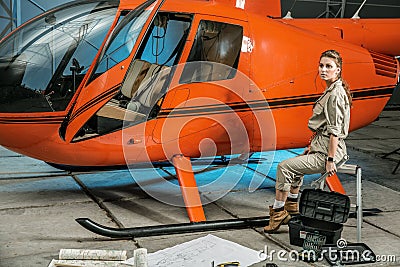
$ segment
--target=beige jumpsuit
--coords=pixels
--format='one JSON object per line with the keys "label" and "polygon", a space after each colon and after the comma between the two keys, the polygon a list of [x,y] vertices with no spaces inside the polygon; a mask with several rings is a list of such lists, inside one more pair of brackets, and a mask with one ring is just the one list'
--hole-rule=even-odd
{"label": "beige jumpsuit", "polygon": [[334,159],[337,164],[347,153],[344,141],[348,134],[350,115],[350,107],[348,98],[342,85],[342,81],[339,79],[326,89],[322,96],[315,103],[312,116],[309,120],[308,125],[309,129],[314,132],[315,135],[311,142],[308,154],[285,160],[278,164],[276,184],[276,189],[283,191],[289,191],[291,186],[297,187],[302,185],[304,174],[310,174],[321,173],[325,172],[325,165],[329,147],[330,134],[336,135],[339,139],[338,146]]}

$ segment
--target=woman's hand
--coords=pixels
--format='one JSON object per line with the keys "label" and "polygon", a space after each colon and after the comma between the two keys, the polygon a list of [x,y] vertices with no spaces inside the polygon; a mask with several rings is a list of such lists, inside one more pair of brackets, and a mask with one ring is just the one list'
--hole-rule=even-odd
{"label": "woman's hand", "polygon": [[326,172],[327,172],[329,176],[331,176],[335,174],[337,170],[336,171],[336,166],[334,162],[332,161],[326,161]]}

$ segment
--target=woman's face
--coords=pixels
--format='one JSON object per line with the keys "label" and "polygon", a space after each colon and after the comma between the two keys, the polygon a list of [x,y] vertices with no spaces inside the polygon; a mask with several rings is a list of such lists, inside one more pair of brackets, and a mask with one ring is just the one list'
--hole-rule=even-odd
{"label": "woman's face", "polygon": [[326,81],[327,83],[331,83],[337,80],[340,72],[340,69],[335,62],[334,59],[327,57],[323,57],[320,59],[319,68],[319,74],[321,79]]}

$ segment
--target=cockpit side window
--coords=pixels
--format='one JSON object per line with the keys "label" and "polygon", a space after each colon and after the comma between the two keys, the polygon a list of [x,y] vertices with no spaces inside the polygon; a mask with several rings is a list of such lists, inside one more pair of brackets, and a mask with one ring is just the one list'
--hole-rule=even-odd
{"label": "cockpit side window", "polygon": [[[157,101],[165,91],[167,85],[166,81],[171,71],[171,66],[177,64],[188,34],[191,24],[192,16],[183,14],[167,13],[160,12],[155,18],[153,24],[137,54],[136,58],[132,63],[121,89],[120,104],[122,106],[126,105],[129,110],[139,112],[146,115],[153,108]],[[151,114],[149,118],[153,118],[155,114]]]}
{"label": "cockpit side window", "polygon": [[151,7],[154,0],[150,1],[147,1],[136,9],[131,11],[127,15],[124,12],[120,15],[126,15],[124,18],[115,29],[109,41],[101,55],[99,60],[96,65],[95,70],[90,78],[89,82],[90,82],[125,59],[130,55],[140,33],[151,12],[154,7],[154,3]]}
{"label": "cockpit side window", "polygon": [[[242,26],[207,20],[201,20],[199,25],[194,43],[189,55],[187,62],[199,62],[196,64],[187,64],[184,69],[180,82],[181,83],[204,82],[231,79],[235,76],[239,61],[243,35],[243,30]],[[219,64],[227,65],[225,67]],[[218,64],[211,64],[213,63],[220,63]],[[228,66],[232,68],[226,68]]]}

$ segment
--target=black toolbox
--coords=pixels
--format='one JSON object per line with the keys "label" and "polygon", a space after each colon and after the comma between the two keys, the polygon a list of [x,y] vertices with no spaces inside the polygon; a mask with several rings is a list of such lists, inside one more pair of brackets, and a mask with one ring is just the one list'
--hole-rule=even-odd
{"label": "black toolbox", "polygon": [[299,206],[300,215],[293,218],[288,222],[289,228],[290,244],[302,247],[307,234],[318,234],[326,237],[325,244],[336,244],[337,240],[340,239],[343,228],[342,223],[346,222],[348,218],[350,210],[350,200],[348,196],[335,192],[329,192],[318,189],[304,189],[301,195]]}

